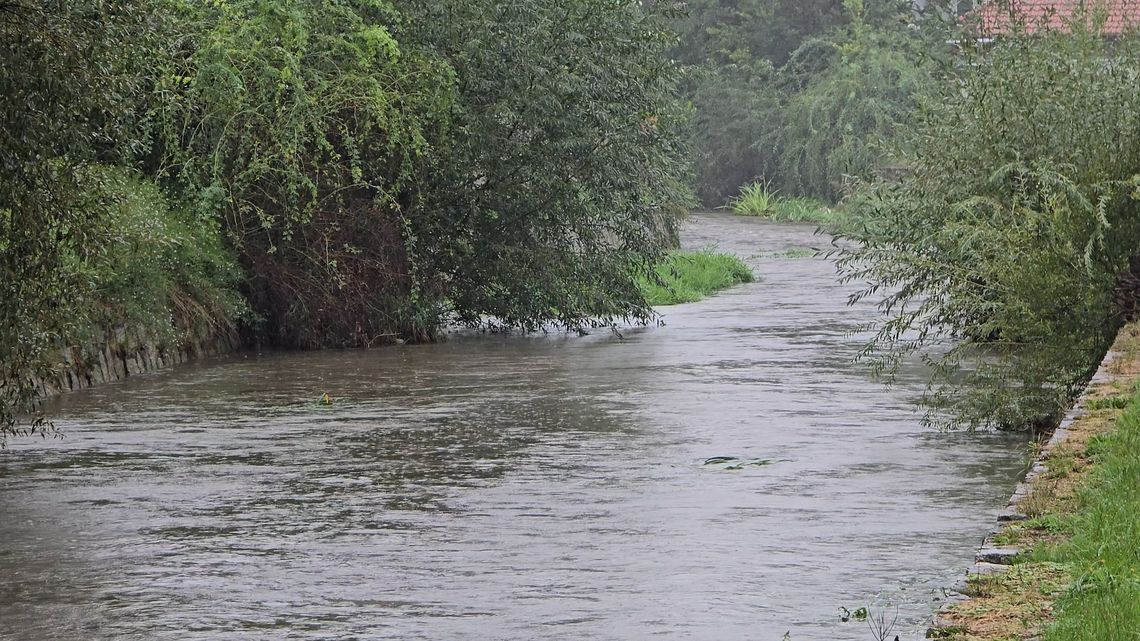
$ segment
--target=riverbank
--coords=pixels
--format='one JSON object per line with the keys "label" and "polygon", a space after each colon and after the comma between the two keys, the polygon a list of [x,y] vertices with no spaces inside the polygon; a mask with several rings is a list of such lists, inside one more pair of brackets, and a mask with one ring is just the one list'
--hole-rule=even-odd
{"label": "riverbank", "polygon": [[105,331],[99,339],[83,347],[61,348],[54,375],[35,379],[34,386],[38,391],[40,399],[46,399],[63,392],[76,391],[100,384],[123,380],[129,377],[160,370],[204,357],[223,355],[238,350],[241,346],[237,332],[231,328],[222,328],[206,335],[186,337],[178,341],[164,340],[152,332],[141,329],[120,328]]}
{"label": "riverbank", "polygon": [[1131,639],[1140,627],[1140,534],[1136,517],[1140,512],[1140,404],[1140,324],[1124,327],[1086,392],[1039,455],[1035,465],[1001,517],[1003,523],[987,540],[963,590],[970,597],[943,609],[929,637],[955,641],[1005,641],[1027,639],[1050,641],[1105,641]]}
{"label": "riverbank", "polygon": [[[176,336],[174,328],[164,333],[144,326],[87,333],[90,337],[83,345],[59,349],[51,374],[36,377],[31,384],[40,399],[46,399],[62,392],[75,391],[104,383],[123,380],[131,376],[160,370],[205,356],[221,355],[238,350],[242,345],[232,325],[185,331]],[[752,270],[737,256],[706,250],[673,252],[656,270],[657,280],[642,279],[641,284],[649,303],[655,307],[699,301],[725,288],[755,280]]]}

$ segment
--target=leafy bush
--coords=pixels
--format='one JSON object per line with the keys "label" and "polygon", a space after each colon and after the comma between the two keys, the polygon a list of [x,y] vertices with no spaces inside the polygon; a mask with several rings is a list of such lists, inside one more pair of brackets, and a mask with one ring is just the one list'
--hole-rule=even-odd
{"label": "leafy bush", "polygon": [[776,204],[776,219],[789,222],[807,222],[832,224],[844,219],[843,215],[840,210],[820,200],[806,197],[797,197],[793,198],[780,198]]}
{"label": "leafy bush", "polygon": [[513,327],[534,328],[549,321],[572,327],[621,317],[646,320],[652,315],[636,280],[661,259],[673,239],[675,220],[689,203],[684,171],[681,131],[685,111],[675,98],[678,68],[665,54],[673,38],[668,26],[678,2],[562,0],[504,3],[497,0],[472,0],[460,3],[427,3],[411,0],[398,3],[408,19],[400,40],[439,53],[460,78],[450,137],[435,150],[432,169],[419,184],[420,203],[408,226],[409,242],[425,296],[446,301],[458,321],[475,325],[489,319]]}
{"label": "leafy bush", "polygon": [[290,0],[237,0],[221,3],[187,3],[172,17],[171,62],[156,87],[173,183],[182,200],[206,215],[218,215],[250,274],[249,300],[264,318],[269,339],[284,346],[370,345],[398,334],[421,334],[426,328],[414,324],[411,293],[415,287],[404,236],[412,201],[409,191],[448,118],[454,79],[447,66],[400,48],[390,30],[399,18],[390,4],[381,0],[337,3]]}
{"label": "leafy bush", "polygon": [[848,280],[868,284],[855,299],[877,298],[887,318],[865,352],[882,372],[893,372],[909,354],[920,351],[934,371],[927,402],[935,412],[929,418],[943,424],[1013,428],[1045,424],[1065,408],[1093,371],[1123,318],[1129,302],[1114,295],[1136,276],[1130,272],[1140,243],[1140,211],[1135,197],[1140,158],[1140,98],[1134,89],[1140,66],[1134,39],[1109,42],[1076,26],[1076,35],[1043,34],[1033,38],[1004,38],[991,46],[964,51],[960,67],[944,77],[922,103],[907,172],[899,182],[879,181],[848,204],[866,224],[847,234],[858,246],[844,251],[840,262]]}
{"label": "leafy bush", "polygon": [[722,206],[744,185],[749,184],[770,169],[770,159],[756,143],[767,133],[771,125],[770,118],[779,113],[781,93],[772,81],[776,71],[765,60],[749,65],[732,65],[716,69],[696,68],[687,84],[692,110],[689,132],[696,195],[705,206],[710,208]]}
{"label": "leafy bush", "polygon": [[892,0],[848,0],[842,3],[792,3],[751,0],[737,3],[690,2],[690,14],[679,23],[683,37],[676,54],[695,69],[683,87],[695,110],[691,131],[697,194],[706,206],[715,207],[725,202],[737,189],[763,175],[786,195],[810,196],[834,202],[844,194],[851,176],[869,177],[885,159],[883,141],[891,141],[915,108],[914,92],[926,81],[926,57],[947,41],[934,21],[920,29],[912,28],[915,15],[912,3]]}
{"label": "leafy bush", "polygon": [[[14,427],[17,416],[35,409],[38,379],[51,375],[60,343],[68,340],[82,321],[78,309],[90,286],[68,265],[95,256],[106,246],[109,229],[88,200],[88,186],[79,178],[84,169],[98,160],[115,161],[141,146],[144,137],[136,117],[139,54],[148,41],[146,3],[107,0],[10,0],[0,7],[0,194],[0,438]],[[37,430],[42,424],[34,420],[24,431]]]}
{"label": "leafy bush", "polygon": [[173,346],[232,330],[236,320],[247,312],[243,298],[236,292],[242,281],[242,272],[223,243],[218,222],[211,218],[198,218],[170,208],[158,187],[118,168],[96,167],[82,173],[90,211],[96,212],[109,233],[99,249],[84,257],[69,256],[68,264],[88,286],[81,300],[86,304],[77,311],[77,323],[87,322],[81,333],[100,339],[106,329],[123,326],[149,333]]}
{"label": "leafy bush", "polygon": [[[787,90],[779,112],[768,131],[755,143],[772,157],[769,174],[784,193],[816,197],[835,202],[845,195],[852,180],[871,178],[879,167],[889,159],[886,152],[900,131],[904,130],[917,106],[916,95],[929,81],[924,56],[937,45],[910,29],[878,30],[868,25],[860,12],[854,14],[850,34],[833,42],[807,41],[780,73]],[[817,65],[805,69],[809,61]]]}

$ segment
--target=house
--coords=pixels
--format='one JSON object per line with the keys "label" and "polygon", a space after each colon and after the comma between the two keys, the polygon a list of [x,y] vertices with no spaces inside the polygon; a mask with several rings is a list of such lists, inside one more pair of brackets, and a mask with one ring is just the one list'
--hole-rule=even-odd
{"label": "house", "polygon": [[980,34],[986,37],[1001,36],[1023,26],[1025,32],[1030,34],[1046,31],[1068,31],[1075,20],[1086,20],[1090,28],[1097,29],[1106,37],[1118,37],[1131,31],[1140,29],[1140,0],[989,0],[964,16],[964,21],[974,25]]}

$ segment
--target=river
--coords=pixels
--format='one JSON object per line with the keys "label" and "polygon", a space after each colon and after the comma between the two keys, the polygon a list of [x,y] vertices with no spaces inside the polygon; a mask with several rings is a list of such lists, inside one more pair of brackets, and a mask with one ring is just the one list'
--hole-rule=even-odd
{"label": "river", "polygon": [[[957,582],[1023,468],[1025,440],[996,434],[941,434],[922,427],[912,403],[923,382],[918,371],[890,389],[875,383],[853,359],[862,339],[850,332],[876,316],[872,305],[845,305],[851,287],[837,284],[832,263],[794,250],[827,244],[808,228],[712,214],[694,217],[682,237],[688,247],[715,245],[748,258],[760,279],[697,303],[664,309],[664,326],[578,335],[458,335],[446,343],[363,351],[246,355],[216,359],[67,395],[52,405],[63,440],[12,440],[0,459],[0,638],[24,641],[244,639],[555,640],[650,640],[869,641],[866,623],[840,621],[840,608],[885,613],[903,640],[920,638],[932,611]],[[768,461],[735,469],[703,462],[716,455]],[[326,391],[334,404],[315,404]]]}

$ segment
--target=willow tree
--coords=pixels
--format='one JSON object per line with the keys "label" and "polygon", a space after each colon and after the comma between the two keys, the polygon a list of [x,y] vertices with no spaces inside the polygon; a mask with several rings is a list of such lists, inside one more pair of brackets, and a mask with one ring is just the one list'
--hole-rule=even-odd
{"label": "willow tree", "polygon": [[637,275],[648,273],[671,242],[675,218],[687,203],[680,132],[684,113],[674,96],[678,70],[665,54],[676,38],[669,28],[676,3],[629,0],[539,0],[532,2],[461,0],[437,3],[397,2],[409,18],[397,37],[434,53],[454,68],[458,81],[451,136],[442,142],[420,187],[417,213],[410,222],[411,243],[429,295],[446,300],[459,321],[476,324],[488,316],[505,325],[533,328],[550,321],[571,327],[621,318],[649,319],[651,313],[637,284]]}
{"label": "willow tree", "polygon": [[504,325],[532,328],[549,321],[573,326],[620,317],[647,318],[650,313],[635,282],[663,254],[676,210],[685,202],[677,129],[682,114],[672,99],[676,70],[663,53],[672,41],[663,2],[648,7],[637,1],[388,3],[383,0],[308,2],[297,0],[230,0],[214,3],[182,2],[159,92],[169,162],[164,171],[183,200],[219,214],[250,272],[251,304],[266,318],[270,339],[293,346],[373,345],[396,337],[426,339],[447,316],[473,324],[491,316]]}
{"label": "willow tree", "polygon": [[945,49],[944,38],[927,38],[928,34],[897,25],[888,28],[870,19],[864,3],[847,0],[851,23],[844,33],[834,35],[831,40],[812,39],[804,43],[780,71],[777,81],[781,89],[781,101],[767,130],[755,143],[769,159],[767,175],[783,193],[810,195],[835,202],[844,197],[852,180],[871,178],[882,165],[889,164],[891,147],[909,126],[917,105],[917,96],[930,82],[930,58]]}
{"label": "willow tree", "polygon": [[434,324],[413,305],[414,282],[405,243],[411,189],[446,124],[454,82],[450,69],[401,46],[391,32],[401,18],[385,0],[314,2],[299,0],[228,0],[175,3],[169,26],[170,66],[162,72],[156,89],[167,162],[162,170],[172,190],[206,216],[219,216],[251,277],[247,288],[253,308],[264,318],[267,337],[279,345],[299,347],[376,345],[400,335],[421,335]]}
{"label": "willow tree", "polygon": [[1109,42],[1074,24],[1075,34],[1045,33],[1030,37],[1012,35],[982,47],[965,47],[957,66],[948,70],[922,102],[902,180],[875,184],[860,193],[850,205],[866,221],[840,259],[849,280],[866,285],[855,298],[877,300],[886,317],[866,353],[882,371],[890,372],[910,356],[922,356],[934,371],[927,400],[936,423],[1009,428],[1048,425],[1071,401],[1095,369],[1120,324],[1136,309],[1135,275],[1140,244],[1140,206],[1137,189],[1140,166],[1140,98],[1135,90],[1140,61],[1134,38]]}

